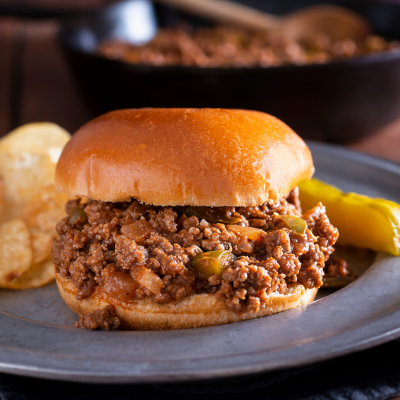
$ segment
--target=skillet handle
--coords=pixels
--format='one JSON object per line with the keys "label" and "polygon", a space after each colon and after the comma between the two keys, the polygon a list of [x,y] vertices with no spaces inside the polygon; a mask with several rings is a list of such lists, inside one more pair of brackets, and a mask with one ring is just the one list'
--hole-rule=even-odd
{"label": "skillet handle", "polygon": [[280,22],[280,18],[260,11],[250,7],[242,5],[238,3],[227,0],[154,0],[156,1],[196,15],[208,18],[215,21],[220,22],[237,25],[248,29],[260,31],[268,31],[277,27]]}

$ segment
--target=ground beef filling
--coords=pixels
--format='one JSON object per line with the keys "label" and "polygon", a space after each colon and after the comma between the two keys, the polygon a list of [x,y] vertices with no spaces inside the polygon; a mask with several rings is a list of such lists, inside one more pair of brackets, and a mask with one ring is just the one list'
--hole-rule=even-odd
{"label": "ground beef filling", "polygon": [[81,328],[94,330],[98,329],[105,330],[117,330],[121,325],[120,319],[116,316],[114,306],[108,306],[103,309],[99,311],[95,311],[89,314],[80,315],[80,319],[73,325],[77,328]]}
{"label": "ground beef filling", "polygon": [[[222,297],[229,309],[241,315],[245,313],[256,312],[262,308],[271,293],[285,293],[288,284],[298,282],[308,289],[321,287],[325,263],[333,252],[333,247],[338,237],[338,230],[331,225],[322,203],[302,215],[296,189],[277,203],[267,203],[257,207],[188,208],[172,207],[159,207],[142,204],[137,201],[114,203],[91,201],[84,203],[78,200],[68,202],[66,208],[68,216],[58,223],[57,230],[60,238],[54,245],[54,259],[57,272],[64,277],[69,277],[78,290],[76,297],[79,301],[89,296],[98,284],[108,295],[125,302],[151,297],[161,304],[181,300],[192,294],[211,293]],[[230,249],[235,256],[220,275],[215,274],[205,278],[189,264],[193,257],[203,252]],[[295,233],[281,218],[282,214],[304,218],[308,227],[304,234]],[[250,227],[260,229],[256,238],[239,229],[230,229],[225,220],[234,221],[235,227]],[[224,223],[215,221],[215,215],[223,216]]]}

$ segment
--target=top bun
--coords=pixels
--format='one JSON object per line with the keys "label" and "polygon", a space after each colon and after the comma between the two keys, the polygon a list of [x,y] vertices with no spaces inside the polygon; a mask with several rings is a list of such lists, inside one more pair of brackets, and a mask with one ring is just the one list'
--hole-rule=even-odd
{"label": "top bun", "polygon": [[254,206],[263,204],[267,200],[278,201],[302,180],[311,177],[314,171],[311,154],[304,141],[279,119],[261,112],[242,110],[204,109],[127,109],[107,113],[87,123],[75,133],[64,149],[57,166],[55,182],[56,188],[71,196],[83,196],[96,200],[114,202],[124,201],[134,198],[144,203],[163,206],[189,205],[194,206]]}

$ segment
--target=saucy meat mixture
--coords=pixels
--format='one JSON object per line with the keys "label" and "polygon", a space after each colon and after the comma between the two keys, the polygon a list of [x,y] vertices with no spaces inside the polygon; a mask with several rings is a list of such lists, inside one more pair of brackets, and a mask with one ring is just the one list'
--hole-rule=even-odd
{"label": "saucy meat mixture", "polygon": [[[134,199],[130,202],[110,203],[89,200],[84,203],[80,200],[69,201],[66,206],[67,216],[59,222],[56,228],[60,238],[55,244],[53,256],[57,272],[62,276],[70,279],[78,290],[76,296],[79,301],[88,297],[98,284],[108,295],[124,302],[150,297],[161,304],[181,300],[193,294],[208,293],[220,295],[229,309],[241,315],[256,312],[262,308],[271,293],[285,293],[288,284],[298,282],[308,289],[320,287],[323,283],[324,267],[334,250],[333,246],[338,238],[338,230],[330,223],[322,203],[302,214],[297,187],[287,196],[276,203],[268,202],[256,207],[161,207],[142,204]],[[118,326],[111,307],[98,315],[82,317],[77,326],[111,329]],[[330,270],[346,274],[346,265],[337,257],[328,263]]]}
{"label": "saucy meat mixture", "polygon": [[288,39],[283,35],[276,32],[251,32],[233,27],[218,26],[195,29],[177,27],[160,29],[157,35],[150,41],[142,45],[137,45],[113,39],[102,42],[97,50],[98,54],[111,59],[119,59],[129,63],[143,65],[167,66],[176,65],[206,68],[246,68],[261,67],[266,68],[287,65],[321,64],[377,52],[399,48],[399,42],[386,40],[382,37],[374,35],[369,35],[364,39],[354,39],[350,37],[343,40],[334,40],[323,32],[317,34],[311,38],[300,42]]}

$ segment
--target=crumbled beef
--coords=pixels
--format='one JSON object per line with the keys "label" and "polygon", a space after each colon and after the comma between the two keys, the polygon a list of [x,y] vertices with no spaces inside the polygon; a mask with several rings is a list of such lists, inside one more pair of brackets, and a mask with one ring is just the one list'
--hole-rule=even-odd
{"label": "crumbled beef", "polygon": [[294,205],[297,210],[301,213],[301,206],[299,198],[299,188],[297,187],[295,187],[288,195],[286,199],[288,203],[290,203]]}
{"label": "crumbled beef", "polygon": [[222,275],[222,283],[219,292],[225,296],[228,307],[239,314],[251,312],[257,312],[260,308],[267,300],[267,295],[273,292],[278,293],[284,293],[286,289],[285,274],[281,272],[281,268],[278,262],[271,257],[259,262],[257,259],[245,256],[242,256],[237,259],[232,267],[225,270]]}
{"label": "crumbled beef", "polygon": [[[323,205],[319,204],[302,216],[296,188],[277,203],[268,202],[256,207],[221,207],[210,213],[206,207],[197,208],[196,215],[190,215],[193,208],[148,206],[137,201],[118,203],[107,203],[89,200],[85,203],[75,200],[69,202],[66,207],[68,216],[58,223],[57,231],[60,236],[54,247],[54,260],[58,274],[71,279],[77,290],[76,297],[80,300],[89,296],[98,284],[109,295],[122,301],[151,297],[161,304],[182,299],[194,293],[214,293],[223,298],[230,309],[240,314],[255,312],[262,308],[271,293],[284,293],[289,283],[298,282],[308,288],[321,287],[324,274],[324,265],[334,250],[333,246],[338,238],[337,229],[330,224]],[[220,276],[213,275],[207,279],[202,278],[190,264],[192,258],[203,252],[230,249],[235,257]],[[304,234],[295,233],[280,219],[281,214],[304,218],[308,226]],[[220,215],[224,218],[235,218],[237,229],[230,229],[229,223],[215,222],[215,215]],[[145,273],[153,283],[138,279],[138,270]],[[96,316],[90,316],[91,325],[95,325]]]}
{"label": "crumbled beef", "polygon": [[334,251],[333,245],[335,244],[339,236],[338,230],[331,224],[326,214],[326,210],[324,206],[319,202],[315,207],[305,213],[303,216],[307,223],[309,228],[318,239],[317,243],[319,246],[321,251],[324,255],[325,261],[327,261],[329,257]]}
{"label": "crumbled beef", "polygon": [[287,35],[283,31],[274,29],[269,31],[248,29],[244,27],[219,25],[210,27],[181,26],[160,28],[155,36],[149,41],[144,44],[138,44],[116,38],[106,39],[99,44],[96,51],[99,55],[114,60],[118,60],[136,65],[155,66],[159,68],[170,66],[204,68],[264,68],[291,65],[325,64],[330,62],[398,48],[400,44],[397,40],[388,40],[380,36],[370,34],[366,35],[355,35],[349,32],[343,37],[329,34],[328,30],[321,24],[315,24],[312,35],[303,35],[296,39],[296,35]]}
{"label": "crumbled beef", "polygon": [[328,260],[325,265],[325,274],[323,278],[323,288],[332,289],[338,289],[346,286],[355,280],[357,276],[350,268],[347,262],[337,256],[335,252],[330,255]]}
{"label": "crumbled beef", "polygon": [[348,263],[343,259],[342,259],[335,254],[337,253],[332,253],[329,258],[325,265],[325,276],[328,277],[343,277],[348,276],[353,274],[350,270]]}
{"label": "crumbled beef", "polygon": [[98,329],[105,330],[117,330],[121,325],[120,319],[116,316],[114,307],[110,305],[99,311],[95,311],[89,314],[81,314],[79,321],[75,322],[75,328],[84,328],[94,330]]}

